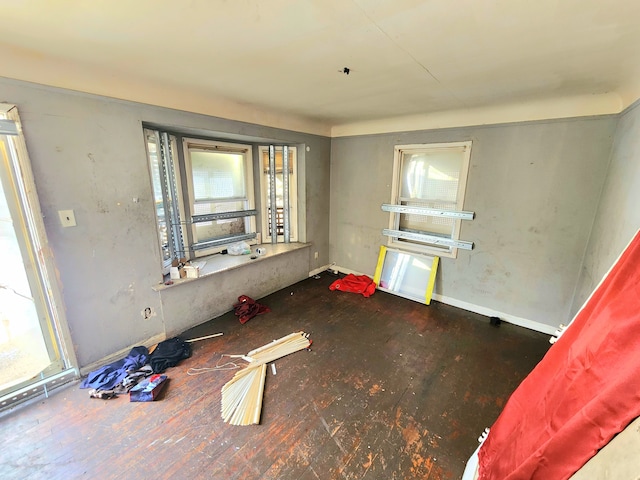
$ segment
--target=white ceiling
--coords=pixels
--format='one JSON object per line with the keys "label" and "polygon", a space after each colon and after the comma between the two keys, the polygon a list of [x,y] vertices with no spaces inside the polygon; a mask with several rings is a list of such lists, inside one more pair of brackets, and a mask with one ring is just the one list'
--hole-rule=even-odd
{"label": "white ceiling", "polygon": [[640,1],[633,0],[137,0],[0,0],[0,52],[2,76],[263,124],[318,133],[339,135],[426,126],[541,118],[618,112],[640,96]]}

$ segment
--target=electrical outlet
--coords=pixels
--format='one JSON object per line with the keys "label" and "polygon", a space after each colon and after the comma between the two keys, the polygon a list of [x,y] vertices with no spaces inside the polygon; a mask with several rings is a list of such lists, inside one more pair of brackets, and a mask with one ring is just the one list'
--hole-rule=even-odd
{"label": "electrical outlet", "polygon": [[314,254],[314,259],[315,259],[317,260],[319,255],[318,254],[317,250]]}
{"label": "electrical outlet", "polygon": [[76,222],[74,212],[73,210],[59,210],[58,212],[61,224],[64,227],[76,227]]}
{"label": "electrical outlet", "polygon": [[153,316],[155,316],[155,313],[151,307],[146,307],[141,313],[142,316],[144,320],[148,320],[149,319]]}

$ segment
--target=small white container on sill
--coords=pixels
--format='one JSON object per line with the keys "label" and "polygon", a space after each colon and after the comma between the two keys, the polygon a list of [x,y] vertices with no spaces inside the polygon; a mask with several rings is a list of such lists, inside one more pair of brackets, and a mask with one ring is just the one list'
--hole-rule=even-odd
{"label": "small white container on sill", "polygon": [[180,279],[180,275],[179,268],[177,267],[170,267],[170,277],[172,280],[176,280]]}
{"label": "small white container on sill", "polygon": [[186,278],[198,278],[199,276],[199,268],[195,266],[192,266],[188,265],[184,267],[186,274]]}

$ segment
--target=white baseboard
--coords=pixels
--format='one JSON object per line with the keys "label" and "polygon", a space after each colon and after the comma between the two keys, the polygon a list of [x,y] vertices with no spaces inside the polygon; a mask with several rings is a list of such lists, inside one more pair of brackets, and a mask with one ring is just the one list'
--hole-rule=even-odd
{"label": "white baseboard", "polygon": [[374,274],[363,273],[343,267],[331,264],[334,266],[330,266],[332,270],[336,270],[341,273],[346,274],[362,275],[366,275],[372,278],[373,278]]}
{"label": "white baseboard", "polygon": [[331,265],[329,264],[326,265],[318,268],[317,268],[309,272],[309,277],[311,277],[319,274],[329,269]]}
{"label": "white baseboard", "polygon": [[343,274],[366,275],[373,278],[373,274],[364,274],[360,272],[343,267],[335,265],[336,264],[332,263],[318,269],[313,270],[309,275],[310,276],[329,270],[338,272]]}
{"label": "white baseboard", "polygon": [[432,298],[437,301],[482,315],[489,317],[497,317],[506,322],[546,334],[553,335],[556,331],[558,327],[545,324],[509,314],[478,305],[456,299],[438,294],[433,293]]}
{"label": "white baseboard", "polygon": [[[545,334],[554,335],[558,327],[545,324],[509,314],[478,305],[435,293],[432,296],[433,300],[482,315],[489,317],[497,317],[506,322]],[[334,265],[332,268],[342,273],[347,274],[351,273],[357,275],[362,275],[362,273],[338,266]],[[364,274],[372,277],[374,276],[370,274]]]}
{"label": "white baseboard", "polygon": [[135,344],[120,350],[88,365],[80,368],[80,375],[83,376],[103,366],[117,361],[125,357],[130,352],[133,347],[142,345],[148,348],[167,339],[166,334],[162,333],[152,337],[143,342]]}

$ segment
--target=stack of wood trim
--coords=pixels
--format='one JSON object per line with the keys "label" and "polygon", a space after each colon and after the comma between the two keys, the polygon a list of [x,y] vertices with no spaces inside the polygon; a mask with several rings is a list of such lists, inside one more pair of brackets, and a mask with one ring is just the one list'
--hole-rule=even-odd
{"label": "stack of wood trim", "polygon": [[231,380],[222,387],[221,414],[224,421],[233,425],[250,425],[259,423],[262,406],[267,364],[292,353],[308,348],[311,344],[308,333],[300,332],[295,332],[256,349],[240,357],[249,363],[245,368],[237,372]]}

